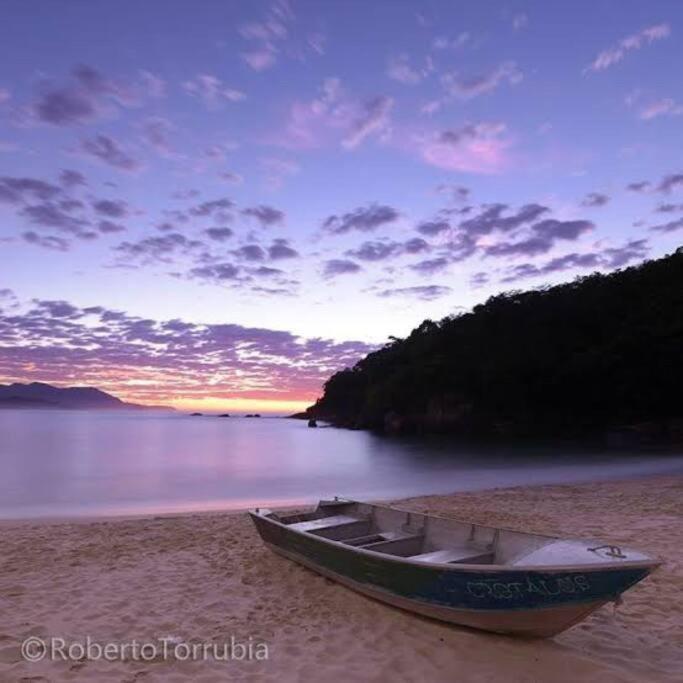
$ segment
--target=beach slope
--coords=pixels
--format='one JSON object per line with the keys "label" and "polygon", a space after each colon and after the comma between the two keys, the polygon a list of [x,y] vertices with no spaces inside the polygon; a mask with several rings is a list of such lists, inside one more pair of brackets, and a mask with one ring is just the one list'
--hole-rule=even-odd
{"label": "beach slope", "polygon": [[[683,506],[683,477],[655,477],[594,484],[513,488],[393,501],[400,507],[537,532],[599,538],[631,545],[662,557],[666,562],[655,574],[625,594],[622,606],[605,606],[582,623],[552,640],[528,641],[482,633],[426,620],[365,598],[265,550],[245,514],[211,513],[85,522],[6,522],[1,524],[0,587],[0,680],[221,681],[225,680],[290,681],[317,679],[355,681],[479,680],[492,681],[678,681],[683,677]],[[266,645],[268,659],[185,661],[157,654],[152,661],[86,660],[28,662],[21,658],[21,642],[31,636],[81,642],[88,636],[97,643],[158,642],[193,644],[237,642]]]}

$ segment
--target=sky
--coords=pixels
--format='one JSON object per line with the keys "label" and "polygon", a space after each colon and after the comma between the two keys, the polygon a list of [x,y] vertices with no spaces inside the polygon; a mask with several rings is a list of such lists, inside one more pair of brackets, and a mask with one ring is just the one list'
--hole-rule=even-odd
{"label": "sky", "polygon": [[352,0],[200,1],[5,0],[2,4],[0,80],[0,382],[43,381],[62,386],[92,384],[128,400],[192,409],[285,412],[305,407],[321,394],[324,379],[396,336],[405,336],[423,320],[456,315],[502,291],[533,288],[629,266],[676,250],[683,234],[683,82],[683,2],[590,1],[569,3]]}

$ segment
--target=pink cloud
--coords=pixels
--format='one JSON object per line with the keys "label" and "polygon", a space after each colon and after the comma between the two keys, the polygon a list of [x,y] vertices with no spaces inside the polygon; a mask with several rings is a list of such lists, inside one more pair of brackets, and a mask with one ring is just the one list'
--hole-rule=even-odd
{"label": "pink cloud", "polygon": [[364,140],[373,135],[378,135],[384,139],[390,130],[390,123],[389,116],[394,103],[392,98],[385,96],[378,96],[363,103],[358,114],[354,118],[350,125],[349,129],[342,142],[343,146],[348,149],[353,149],[362,144]]}
{"label": "pink cloud", "polygon": [[319,32],[304,34],[291,5],[288,0],[273,0],[265,13],[260,20],[249,22],[238,27],[238,32],[243,40],[248,42],[249,47],[239,55],[251,69],[258,72],[273,68],[280,58],[291,58],[303,60],[310,54],[321,55],[325,52],[326,36]]}
{"label": "pink cloud", "polygon": [[243,92],[227,86],[216,76],[209,74],[199,74],[192,80],[187,81],[183,83],[183,88],[189,95],[197,97],[203,101],[207,108],[216,108],[222,101],[237,102],[244,100],[246,96]]}
{"label": "pink cloud", "polygon": [[244,52],[241,55],[242,59],[255,71],[262,71],[274,66],[277,60],[275,53],[272,49],[265,48],[263,49],[255,50]]}
{"label": "pink cloud", "polygon": [[300,170],[300,165],[291,160],[270,157],[261,160],[260,164],[263,169],[265,182],[266,186],[272,190],[278,190],[283,186],[287,178],[297,174]]}
{"label": "pink cloud", "polygon": [[426,163],[446,170],[485,174],[501,172],[509,163],[509,149],[512,143],[510,139],[504,136],[506,128],[502,123],[480,123],[478,124],[467,124],[458,129],[444,131],[417,139],[420,156]]}
{"label": "pink cloud", "polygon": [[[238,398],[313,400],[325,379],[336,370],[353,364],[375,347],[358,341],[339,342],[322,338],[303,338],[285,330],[245,327],[236,323],[208,324],[188,322],[180,319],[164,320],[143,319],[101,306],[78,308],[65,301],[33,301],[27,304],[0,311],[0,333],[4,352],[0,357],[0,381],[40,381],[93,384],[129,399],[159,403],[176,396],[205,397],[209,385],[213,396]],[[0,290],[0,298],[15,302],[16,298],[10,290]]]}
{"label": "pink cloud", "polygon": [[340,144],[347,149],[354,149],[371,137],[384,137],[390,130],[390,113],[393,106],[393,100],[385,96],[378,96],[362,101],[352,98],[345,93],[338,78],[328,78],[323,83],[316,98],[308,101],[298,101],[291,104],[284,130],[273,136],[267,142],[291,149],[313,149],[328,144]]}
{"label": "pink cloud", "polygon": [[671,98],[665,98],[651,102],[644,106],[639,113],[639,118],[643,120],[650,120],[662,116],[674,116],[683,114],[683,106],[678,104]]}
{"label": "pink cloud", "polygon": [[629,51],[635,51],[640,49],[644,46],[651,43],[668,37],[671,32],[670,25],[664,23],[648,27],[635,34],[628,36],[621,40],[617,45],[600,52],[592,63],[587,67],[586,71],[598,71],[603,70],[621,61]]}
{"label": "pink cloud", "polygon": [[389,78],[407,85],[416,85],[429,75],[434,69],[434,64],[429,56],[422,67],[412,65],[407,55],[404,54],[397,57],[390,59],[387,68],[387,74]]}
{"label": "pink cloud", "polygon": [[495,90],[506,83],[511,86],[519,84],[523,79],[523,74],[515,62],[508,61],[501,64],[491,71],[473,76],[466,76],[457,71],[452,71],[441,75],[441,84],[449,96],[467,100]]}

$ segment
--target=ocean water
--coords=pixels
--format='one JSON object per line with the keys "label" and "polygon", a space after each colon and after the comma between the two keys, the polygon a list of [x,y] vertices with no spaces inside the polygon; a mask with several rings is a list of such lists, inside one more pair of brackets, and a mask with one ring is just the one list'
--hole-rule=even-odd
{"label": "ocean water", "polygon": [[443,439],[385,438],[368,433],[327,428],[309,429],[304,421],[275,418],[252,419],[141,412],[1,410],[0,415],[0,518],[91,516],[214,509],[232,509],[306,502],[336,495],[372,499],[540,483],[560,483],[611,479],[658,473],[683,472],[683,455],[630,454],[566,449],[458,446]]}

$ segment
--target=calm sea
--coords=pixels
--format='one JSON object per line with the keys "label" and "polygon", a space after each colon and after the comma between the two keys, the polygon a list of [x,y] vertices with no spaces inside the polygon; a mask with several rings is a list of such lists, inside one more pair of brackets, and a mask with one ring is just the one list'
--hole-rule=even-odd
{"label": "calm sea", "polygon": [[305,502],[335,495],[362,498],[384,498],[535,483],[558,483],[609,479],[656,473],[683,472],[683,456],[668,456],[512,448],[481,448],[457,446],[440,439],[423,440],[383,438],[367,433],[326,428],[308,429],[306,422],[276,418],[249,419],[245,418],[191,417],[178,414],[139,412],[92,412],[1,410],[0,415],[0,518],[126,514],[232,508]]}

